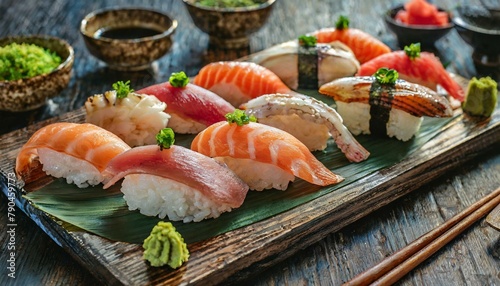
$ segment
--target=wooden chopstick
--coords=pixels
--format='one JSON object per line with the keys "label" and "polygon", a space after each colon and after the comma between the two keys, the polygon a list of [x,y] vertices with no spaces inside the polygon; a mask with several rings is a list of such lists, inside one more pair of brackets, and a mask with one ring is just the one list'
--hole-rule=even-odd
{"label": "wooden chopstick", "polygon": [[430,256],[457,236],[474,223],[483,217],[500,203],[500,188],[497,189],[450,219],[443,224],[432,230],[390,256],[386,258],[376,265],[358,275],[351,280],[343,284],[344,286],[365,285],[386,285],[393,284]]}

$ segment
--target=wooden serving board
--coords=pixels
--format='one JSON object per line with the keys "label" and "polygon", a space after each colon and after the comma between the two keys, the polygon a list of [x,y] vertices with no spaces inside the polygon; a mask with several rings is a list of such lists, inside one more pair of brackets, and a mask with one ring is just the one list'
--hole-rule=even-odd
{"label": "wooden serving board", "polygon": [[[150,267],[142,258],[142,249],[141,245],[111,241],[83,231],[68,231],[49,215],[31,205],[17,189],[16,205],[24,212],[57,243],[107,285],[192,285],[209,285],[242,280],[291,255],[315,242],[423,185],[480,154],[499,147],[500,139],[500,108],[498,108],[489,120],[477,121],[461,114],[455,119],[437,136],[428,142],[418,151],[396,164],[365,177],[326,195],[268,219],[187,246],[190,252],[190,260],[177,270]],[[37,129],[45,125],[61,121],[84,122],[84,110],[80,109],[52,119],[1,136],[2,155],[0,161],[2,191],[7,194],[8,188],[7,178],[12,178],[15,159],[19,149]]]}

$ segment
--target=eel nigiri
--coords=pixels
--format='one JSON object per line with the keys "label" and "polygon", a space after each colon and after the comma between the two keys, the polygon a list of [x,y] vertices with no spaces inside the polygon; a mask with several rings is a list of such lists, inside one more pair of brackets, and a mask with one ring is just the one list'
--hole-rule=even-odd
{"label": "eel nigiri", "polygon": [[388,46],[373,36],[359,29],[349,27],[349,22],[348,18],[341,16],[337,22],[335,27],[324,28],[313,32],[310,34],[317,37],[318,43],[330,43],[336,41],[340,41],[349,47],[356,57],[358,61],[362,64],[385,53],[389,53],[391,50]]}
{"label": "eel nigiri", "polygon": [[219,122],[210,126],[195,137],[191,145],[191,149],[224,162],[231,169],[244,181],[249,185],[250,189],[259,191],[272,188],[283,190],[287,188],[289,182],[294,180],[296,176],[310,183],[322,186],[338,183],[344,179],[340,176],[335,174],[318,161],[304,144],[290,134],[277,128],[254,122],[241,125],[235,123]]}
{"label": "eel nigiri", "polygon": [[223,98],[236,107],[249,100],[264,94],[277,93],[293,93],[291,89],[275,74],[270,70],[252,62],[222,61],[208,64],[202,68],[194,79],[193,83],[206,89],[210,90]]}
{"label": "eel nigiri", "polygon": [[15,169],[19,178],[28,183],[32,180],[31,173],[34,172],[41,166],[46,173],[58,178],[65,177],[68,183],[73,183],[82,188],[91,185],[97,185],[104,179],[101,173],[105,168],[111,159],[125,151],[131,149],[122,139],[110,132],[102,128],[95,125],[86,123],[82,124],[61,122],[48,125],[36,131],[24,145],[21,149],[16,159],[16,165]]}
{"label": "eel nigiri", "polygon": [[174,73],[168,82],[153,85],[142,89],[136,92],[155,96],[161,101],[167,104],[166,110],[171,117],[168,123],[168,127],[172,128],[176,133],[185,134],[196,134],[210,125],[216,122],[225,120],[224,115],[234,111],[234,107],[230,103],[211,91],[196,85],[188,83],[188,79],[184,72]]}
{"label": "eel nigiri", "polygon": [[433,53],[427,52],[420,52],[420,48],[416,46],[408,47],[405,50],[395,51],[380,56],[363,64],[356,75],[361,76],[372,76],[379,68],[387,68],[397,70],[402,79],[428,87],[436,91],[438,85],[442,86],[450,95],[462,103],[465,97],[465,91],[450,75],[443,66],[439,59]]}
{"label": "eel nigiri", "polygon": [[303,47],[299,44],[299,40],[294,40],[280,44],[250,55],[246,60],[256,63],[270,70],[274,73],[289,87],[294,90],[301,88],[316,89],[323,84],[341,77],[352,76],[356,73],[360,65],[353,53],[347,46],[339,42],[334,42],[330,44],[315,44],[311,47]]}
{"label": "eel nigiri", "polygon": [[155,136],[159,131],[167,126],[171,116],[163,111],[168,106],[153,96],[131,92],[118,97],[115,89],[111,91],[107,91],[103,94],[97,94],[88,98],[85,103],[86,117],[86,122],[99,126],[115,134],[126,142],[129,146],[140,146],[155,143]]}
{"label": "eel nigiri", "polygon": [[446,97],[440,95],[428,88],[399,79],[392,85],[378,84],[373,76],[366,77],[348,77],[335,80],[320,87],[319,92],[334,98],[337,106],[337,110],[342,117],[347,128],[354,134],[375,134],[384,136],[395,137],[400,140],[405,141],[409,140],[418,130],[422,121],[422,116],[435,117],[451,117],[452,109]]}
{"label": "eel nigiri", "polygon": [[333,108],[321,101],[315,99],[306,95],[300,96],[284,94],[268,94],[251,100],[240,107],[250,116],[255,116],[258,120],[258,122],[278,128],[291,134],[302,142],[312,151],[325,149],[327,145],[327,141],[331,135],[338,146],[350,161],[359,162],[368,158],[369,152],[359,144],[349,131],[343,124],[343,121],[339,114]]}
{"label": "eel nigiri", "polygon": [[156,145],[150,145],[133,148],[113,158],[104,171],[105,182],[104,189],[108,188],[124,177],[121,187],[125,199],[130,210],[139,210],[142,214],[150,216],[157,216],[175,221],[196,222],[209,218],[217,218],[220,214],[241,206],[247,194],[248,186],[228,168],[211,158],[181,146],[171,146],[167,149],[161,149]]}

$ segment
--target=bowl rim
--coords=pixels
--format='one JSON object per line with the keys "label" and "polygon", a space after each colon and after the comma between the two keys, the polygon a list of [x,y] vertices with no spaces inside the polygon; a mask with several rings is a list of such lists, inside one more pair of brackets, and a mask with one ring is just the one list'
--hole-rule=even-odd
{"label": "bowl rim", "polygon": [[500,29],[498,30],[487,29],[472,25],[466,22],[463,17],[459,10],[463,6],[458,6],[452,11],[452,15],[451,19],[455,25],[462,28],[466,30],[469,30],[473,32],[485,35],[493,36],[497,36],[500,35]]}
{"label": "bowl rim", "polygon": [[14,42],[19,43],[17,40],[28,39],[41,39],[53,41],[57,41],[63,45],[69,53],[65,60],[61,62],[58,66],[48,73],[42,74],[27,78],[23,78],[15,80],[0,80],[0,83],[11,83],[15,82],[19,83],[27,80],[40,78],[44,77],[48,77],[58,72],[67,66],[71,65],[74,61],[74,51],[73,47],[69,43],[69,42],[61,38],[55,36],[44,34],[32,34],[28,35],[22,35],[8,36],[0,38],[0,41],[8,40],[10,44]]}
{"label": "bowl rim", "polygon": [[401,4],[393,7],[386,11],[384,15],[384,19],[388,22],[394,25],[404,28],[414,30],[439,31],[442,30],[447,30],[453,28],[455,24],[452,20],[452,16],[451,12],[447,10],[440,7],[437,7],[439,11],[448,13],[448,19],[449,21],[447,25],[440,25],[442,26],[434,25],[409,25],[395,20],[391,15],[392,13],[403,9],[405,4]]}
{"label": "bowl rim", "polygon": [[212,8],[207,6],[199,5],[198,5],[193,2],[195,0],[181,0],[185,3],[183,4],[202,10],[214,12],[247,12],[260,10],[268,7],[272,5],[277,1],[275,0],[268,0],[265,2],[256,6],[244,7],[240,7],[218,8]]}
{"label": "bowl rim", "polygon": [[[99,9],[92,11],[84,16],[84,17],[80,22],[80,33],[84,36],[98,41],[112,43],[120,42],[125,43],[138,43],[142,42],[155,41],[169,36],[173,34],[178,26],[178,21],[169,15],[159,10],[142,7],[138,7],[134,6],[126,7],[117,6],[113,7],[108,7]],[[112,11],[129,11],[131,10],[136,10],[146,12],[154,13],[162,16],[169,19],[172,23],[169,28],[162,32],[158,34],[151,36],[139,38],[129,39],[115,39],[103,37],[95,37],[95,32],[93,35],[87,31],[87,24],[91,18],[93,18],[101,14],[106,13]]]}

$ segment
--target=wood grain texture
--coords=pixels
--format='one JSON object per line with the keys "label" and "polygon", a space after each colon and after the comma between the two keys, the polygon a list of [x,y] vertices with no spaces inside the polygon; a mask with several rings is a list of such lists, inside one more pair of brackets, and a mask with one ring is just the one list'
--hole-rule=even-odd
{"label": "wood grain texture", "polygon": [[[120,284],[220,284],[245,282],[258,285],[339,285],[431,229],[497,187],[500,183],[498,114],[486,127],[465,120],[454,125],[447,134],[426,146],[423,151],[393,167],[368,177],[349,190],[344,190],[325,199],[312,202],[277,217],[210,240],[189,246],[193,254],[189,263],[179,270],[151,269],[139,261],[138,246],[112,242],[86,233],[64,233],[58,224],[49,218],[37,214],[33,224],[19,210],[18,247],[19,277],[14,281],[0,276],[1,285],[65,284],[82,285],[98,284],[93,275],[107,285]],[[105,91],[117,80],[129,79],[138,88],[167,79],[171,72],[182,70],[193,76],[205,62],[221,59],[232,59],[288,40],[321,27],[332,26],[339,14],[349,15],[353,26],[361,28],[397,49],[394,37],[387,30],[380,18],[383,10],[401,1],[318,1],[278,0],[269,24],[251,38],[251,45],[248,50],[229,51],[208,46],[208,37],[194,27],[180,1],[143,1],[109,0],[93,2],[51,1],[24,1],[5,0],[0,2],[0,35],[40,33],[56,35],[67,39],[75,48],[75,66],[70,86],[46,106],[33,112],[18,114],[0,113],[2,133],[12,132],[0,138],[0,169],[10,173],[16,151],[40,125],[32,124],[50,118],[49,122],[81,120],[81,107],[87,96]],[[165,11],[178,19],[180,24],[172,51],[150,69],[144,72],[122,73],[110,70],[88,54],[77,31],[80,19],[87,13],[100,7],[133,5],[152,7]],[[450,245],[402,280],[401,285],[465,284],[476,285],[499,285],[498,232],[481,223],[460,237],[457,244]],[[477,74],[470,57],[471,50],[454,31],[436,45],[436,51],[443,61],[451,63],[448,68],[466,78]],[[91,273],[78,265],[55,244],[47,239],[44,232],[48,234]],[[451,1],[435,1],[448,9],[457,3]],[[8,238],[3,231],[0,240],[4,245]],[[1,263],[8,254],[3,248]],[[6,203],[3,194],[1,203],[4,208]],[[481,154],[492,154],[492,159]],[[28,125],[27,129],[17,130]]]}

